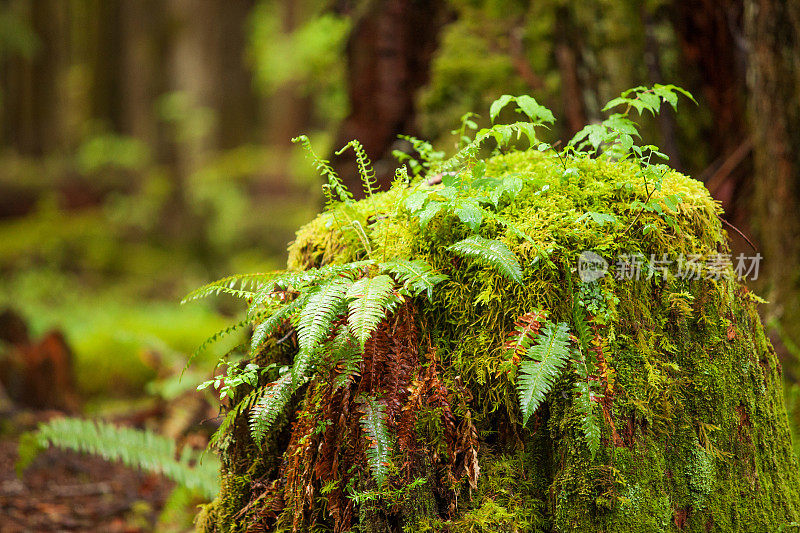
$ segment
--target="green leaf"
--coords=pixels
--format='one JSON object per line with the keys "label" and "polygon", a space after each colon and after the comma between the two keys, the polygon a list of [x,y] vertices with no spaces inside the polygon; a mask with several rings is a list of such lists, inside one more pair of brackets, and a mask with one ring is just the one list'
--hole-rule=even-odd
{"label": "green leaf", "polygon": [[444,204],[441,202],[429,202],[421,212],[419,216],[421,228],[425,228],[433,217],[441,210]]}
{"label": "green leaf", "polygon": [[483,211],[477,204],[467,201],[459,202],[455,210],[455,214],[457,215],[461,222],[468,226],[471,230],[476,232],[480,226],[483,219]]}
{"label": "green leaf", "polygon": [[555,123],[555,117],[549,109],[539,104],[533,97],[526,95],[516,97],[516,102],[518,106],[533,122],[550,123]]}
{"label": "green leaf", "polygon": [[414,296],[426,291],[429,301],[432,297],[433,288],[439,283],[448,279],[447,275],[435,272],[431,266],[425,261],[420,259],[413,260],[401,259],[391,261],[380,264],[381,270],[391,272],[403,286],[407,290]]}
{"label": "green leaf", "polygon": [[532,360],[521,362],[519,371],[517,387],[523,418],[523,425],[527,425],[531,415],[537,410],[560,376],[563,368],[569,358],[569,329],[566,323],[553,324],[548,322],[542,329],[536,343],[527,350],[527,357]]}
{"label": "green leaf", "polygon": [[423,206],[429,195],[428,191],[418,191],[411,194],[405,201],[405,205],[406,209],[412,213],[419,211]]}
{"label": "green leaf", "polygon": [[301,312],[298,327],[298,339],[300,347],[300,352],[310,353],[317,349],[330,332],[333,321],[340,315],[344,314],[347,308],[345,297],[354,283],[351,279],[343,277],[337,277],[322,284],[313,290]]}
{"label": "green leaf", "polygon": [[363,278],[351,285],[347,293],[347,297],[350,301],[349,305],[348,326],[354,337],[363,345],[370,337],[381,321],[399,300],[394,290],[394,281],[389,275],[379,275],[372,278]]}
{"label": "green leaf", "polygon": [[359,399],[360,405],[359,409],[362,414],[360,423],[365,433],[369,443],[367,450],[367,458],[373,477],[379,486],[383,486],[386,481],[391,464],[390,459],[392,445],[389,431],[386,424],[386,417],[385,406],[373,397],[366,396]]}
{"label": "green leaf", "polygon": [[494,121],[502,109],[510,102],[515,98],[511,95],[505,94],[493,102],[490,107],[490,118],[493,123]]}
{"label": "green leaf", "polygon": [[501,241],[487,239],[474,235],[448,247],[448,250],[462,256],[470,257],[480,263],[493,268],[511,280],[523,284],[523,273],[515,254]]}

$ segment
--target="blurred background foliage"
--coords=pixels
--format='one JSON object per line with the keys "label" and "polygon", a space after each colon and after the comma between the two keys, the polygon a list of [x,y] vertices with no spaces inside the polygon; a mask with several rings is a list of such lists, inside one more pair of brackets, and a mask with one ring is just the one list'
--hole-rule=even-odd
{"label": "blurred background foliage", "polygon": [[[0,304],[23,317],[34,338],[53,328],[63,331],[74,354],[79,392],[87,398],[139,396],[144,389],[169,396],[198,383],[193,378],[176,385],[175,370],[204,339],[227,324],[237,308],[227,301],[179,307],[180,297],[194,287],[231,272],[258,271],[282,266],[295,229],[313,216],[321,205],[318,177],[289,139],[307,132],[319,153],[330,153],[354,137],[364,143],[384,184],[393,173],[392,150],[405,147],[398,134],[419,135],[445,151],[455,148],[451,132],[466,111],[485,113],[490,102],[503,93],[534,95],[560,118],[546,140],[563,142],[586,123],[601,120],[601,105],[628,87],[668,82],[683,86],[698,96],[699,106],[645,120],[646,137],[669,153],[673,166],[705,182],[727,211],[726,217],[757,243],[765,257],[765,271],[755,288],[772,302],[764,308],[790,383],[797,382],[797,355],[791,352],[800,341],[798,287],[800,244],[797,228],[798,133],[790,126],[799,114],[798,9],[793,3],[774,0],[589,0],[584,2],[501,0],[298,0],[4,0],[0,5]],[[202,354],[198,374],[210,374],[217,357],[237,339]],[[356,179],[351,154],[333,158],[334,167],[352,184]],[[733,232],[734,251],[750,251],[746,242]]]}

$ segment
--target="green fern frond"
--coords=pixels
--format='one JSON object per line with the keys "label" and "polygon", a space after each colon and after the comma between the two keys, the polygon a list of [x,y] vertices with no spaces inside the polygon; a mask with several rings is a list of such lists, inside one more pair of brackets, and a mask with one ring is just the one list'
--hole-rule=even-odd
{"label": "green fern frond", "polygon": [[250,289],[255,289],[275,275],[274,273],[251,273],[249,274],[241,274],[229,276],[212,282],[192,291],[183,298],[181,302],[183,304],[210,296],[225,293],[244,299],[252,297],[253,293]]}
{"label": "green fern frond", "polygon": [[208,448],[212,448],[218,444],[220,438],[230,435],[234,424],[241,415],[252,408],[252,407],[263,395],[267,390],[266,386],[254,389],[249,393],[238,403],[228,411],[220,425],[209,440]]}
{"label": "green fern frond", "polygon": [[309,296],[307,293],[299,296],[292,301],[283,305],[267,317],[262,321],[255,326],[251,340],[250,346],[251,354],[255,355],[258,349],[265,340],[276,331],[285,320],[289,319],[301,308],[306,304]]}
{"label": "green fern frond", "polygon": [[[35,440],[25,439],[21,444],[45,449],[51,446],[99,456],[110,461],[120,461],[126,465],[162,475],[189,489],[198,493],[209,499],[213,499],[219,491],[218,477],[219,463],[215,457],[209,455],[199,462],[200,453],[186,446],[178,456],[175,441],[149,431],[115,426],[105,422],[72,418],[57,418],[41,424],[34,434]],[[20,450],[20,457],[25,457],[28,463],[37,455],[29,450]],[[28,465],[23,464],[19,467],[23,469]]]}
{"label": "green fern frond", "polygon": [[331,279],[341,276],[349,276],[358,271],[366,268],[375,264],[373,260],[366,259],[339,265],[328,265],[318,268],[313,268],[301,271],[291,271],[280,273],[270,278],[270,282],[255,293],[250,308],[251,312],[272,297],[275,287],[300,291],[308,287],[321,284]]}
{"label": "green fern frond", "polygon": [[337,317],[346,312],[346,296],[349,297],[348,291],[354,284],[351,279],[343,277],[336,277],[314,288],[300,314],[298,325],[298,338],[301,351],[309,351],[319,347],[330,333],[332,324]]}
{"label": "green fern frond", "polygon": [[435,272],[433,268],[426,261],[419,259],[414,260],[399,259],[379,264],[380,270],[392,273],[403,286],[414,297],[426,291],[429,301],[432,297],[433,289],[435,285],[448,279],[447,275]]}
{"label": "green fern frond", "polygon": [[327,188],[332,194],[328,197],[330,201],[334,201],[333,193],[335,194],[339,201],[343,203],[348,203],[353,201],[353,196],[330,165],[329,161],[319,158],[314,151],[311,145],[310,141],[306,135],[301,135],[292,139],[293,143],[301,145],[312,160],[317,170],[327,181]]}
{"label": "green fern frond", "polygon": [[541,249],[539,245],[528,235],[523,231],[514,223],[510,220],[488,209],[482,209],[483,216],[488,220],[492,220],[504,226],[515,236],[527,242],[533,247],[537,254],[537,255],[533,260],[534,264],[540,257],[545,259],[549,266],[554,266],[550,260],[547,252]]}
{"label": "green fern frond", "polygon": [[581,415],[581,429],[593,460],[600,447],[600,441],[601,431],[599,418],[594,407],[595,402],[593,400],[590,386],[586,376],[579,373],[580,379],[575,382],[573,389],[577,409]]}
{"label": "green fern frond", "polygon": [[567,323],[560,323],[556,325],[549,323],[542,328],[536,343],[527,350],[527,357],[532,360],[521,362],[520,367],[517,386],[523,418],[523,425],[526,425],[530,417],[538,408],[545,399],[546,394],[551,391],[569,357],[569,329]]}
{"label": "green fern frond", "polygon": [[373,477],[380,487],[384,485],[391,465],[390,460],[390,455],[392,447],[390,434],[386,422],[386,407],[373,397],[365,396],[360,399],[362,416],[360,422],[369,442],[369,446],[367,450],[367,458]]}
{"label": "green fern frond", "polygon": [[399,301],[394,289],[394,281],[389,275],[379,275],[372,278],[363,278],[355,282],[348,290],[347,297],[350,301],[349,308],[348,323],[350,330],[362,346],[370,337],[380,322]]}
{"label": "green fern frond", "polygon": [[482,264],[493,268],[508,278],[520,284],[523,284],[523,272],[515,255],[505,244],[498,240],[485,239],[477,235],[473,235],[448,247],[448,250],[462,256],[471,258]]}
{"label": "green fern frond", "polygon": [[251,436],[256,444],[260,448],[264,439],[272,426],[285,409],[291,399],[292,395],[297,389],[300,383],[293,380],[292,374],[287,372],[276,381],[265,386],[265,391],[252,407],[249,422]]}
{"label": "green fern frond", "polygon": [[352,148],[355,153],[360,177],[362,181],[365,193],[371,197],[377,190],[377,183],[375,177],[375,173],[372,164],[360,142],[356,140],[352,140],[338,151],[335,153],[338,155],[342,154],[347,148]]}
{"label": "green fern frond", "polygon": [[334,392],[352,380],[354,376],[358,375],[363,357],[363,353],[357,341],[352,335],[346,326],[342,326],[336,336],[330,344],[331,361],[335,366],[336,373],[332,383],[333,390]]}

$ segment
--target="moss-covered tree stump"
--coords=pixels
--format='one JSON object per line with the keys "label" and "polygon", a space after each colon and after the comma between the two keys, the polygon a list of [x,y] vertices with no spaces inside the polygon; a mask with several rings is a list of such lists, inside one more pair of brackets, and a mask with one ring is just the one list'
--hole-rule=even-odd
{"label": "moss-covered tree stump", "polygon": [[[217,442],[224,463],[221,494],[199,516],[200,527],[208,531],[535,532],[776,531],[800,518],[798,466],[792,450],[781,389],[781,369],[756,312],[757,297],[735,278],[731,265],[707,259],[729,253],[717,206],[700,182],[669,171],[655,193],[632,164],[589,158],[562,159],[545,153],[512,152],[475,163],[443,186],[398,180],[391,190],[354,203],[345,197],[299,232],[290,249],[289,274],[266,279],[253,294],[253,313],[271,297],[292,321],[273,315],[256,328],[255,364],[265,369],[257,387],[241,385]],[[610,263],[611,273],[583,282],[576,268],[583,251],[592,251]],[[642,258],[640,276],[632,269],[615,264],[620,257]],[[650,258],[675,261],[667,268],[649,269]],[[276,320],[281,324],[261,341]]]}

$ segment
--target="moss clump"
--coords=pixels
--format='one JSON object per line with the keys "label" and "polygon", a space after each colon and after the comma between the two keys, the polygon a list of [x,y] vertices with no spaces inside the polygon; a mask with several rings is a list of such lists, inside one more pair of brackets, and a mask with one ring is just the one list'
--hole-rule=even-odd
{"label": "moss clump", "polygon": [[[268,277],[250,305],[272,298],[303,304],[303,311],[254,348],[253,359],[266,370],[257,386],[242,385],[219,437],[226,489],[203,512],[201,528],[210,531],[354,531],[544,532],[773,531],[800,519],[800,483],[781,393],[780,368],[755,310],[755,297],[735,279],[732,265],[719,261],[728,250],[717,206],[701,183],[663,167],[654,169],[623,157],[585,157],[571,149],[555,155],[537,150],[513,151],[479,161],[475,144],[440,166],[443,185],[399,178],[389,191],[352,202],[323,161],[316,164],[329,179],[330,208],[299,231],[289,253],[288,272],[283,278]],[[529,393],[519,375],[544,367],[544,357],[562,358],[548,372],[544,400],[525,425],[519,396]],[[560,352],[540,350],[532,368],[525,338],[539,339],[572,331],[561,339]],[[613,273],[589,278],[578,266],[588,250],[609,263]],[[246,426],[260,424],[259,411],[277,416],[266,441],[257,446]],[[291,389],[281,388],[276,364],[292,363]],[[397,275],[397,261],[415,260],[413,277]],[[453,244],[466,241],[474,247],[465,254]],[[356,344],[352,327],[369,333]],[[681,272],[656,262],[674,260]],[[324,271],[330,281],[313,285]],[[508,339],[514,331],[523,350]],[[502,125],[492,130],[503,140]]]}

